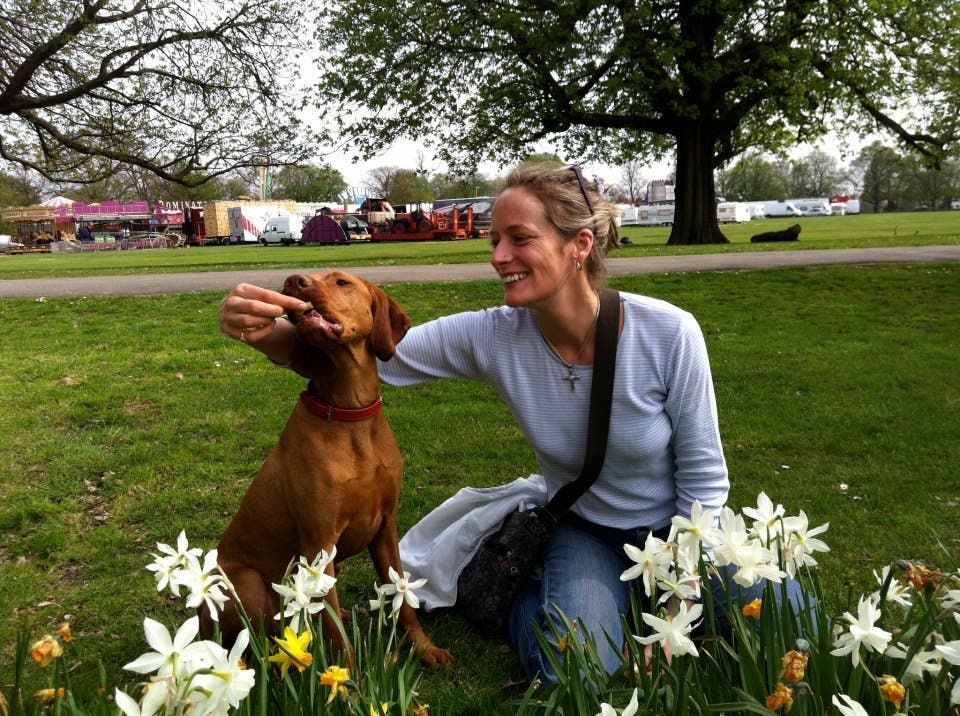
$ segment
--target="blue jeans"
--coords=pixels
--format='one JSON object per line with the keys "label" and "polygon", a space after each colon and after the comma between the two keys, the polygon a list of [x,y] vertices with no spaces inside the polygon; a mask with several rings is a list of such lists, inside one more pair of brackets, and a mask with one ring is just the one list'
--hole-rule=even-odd
{"label": "blue jeans", "polygon": [[[557,683],[557,678],[535,634],[534,623],[549,634],[548,614],[556,621],[556,606],[570,621],[577,620],[580,629],[593,635],[599,656],[608,673],[613,673],[623,662],[623,651],[610,645],[623,645],[627,636],[622,629],[621,615],[630,612],[632,583],[620,581],[620,574],[634,563],[623,552],[624,542],[642,546],[649,530],[622,530],[594,525],[568,512],[560,521],[547,546],[540,579],[530,582],[517,598],[512,608],[508,628],[511,643],[518,653],[527,676],[531,679],[538,678],[545,686]],[[747,603],[762,596],[765,582],[761,581],[747,589],[733,583],[727,590],[726,579],[713,579],[711,587],[717,604],[724,604],[728,594],[736,595],[737,603]],[[787,584],[787,595],[798,614],[805,601],[800,584],[794,581]],[[654,531],[657,536],[665,538],[668,529]]]}

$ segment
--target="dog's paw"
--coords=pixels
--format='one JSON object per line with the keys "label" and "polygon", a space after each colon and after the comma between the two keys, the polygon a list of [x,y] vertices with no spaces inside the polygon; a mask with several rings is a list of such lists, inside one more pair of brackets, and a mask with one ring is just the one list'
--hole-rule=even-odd
{"label": "dog's paw", "polygon": [[421,651],[421,661],[426,665],[434,669],[440,669],[453,663],[454,659],[453,655],[447,650],[436,646],[431,644]]}

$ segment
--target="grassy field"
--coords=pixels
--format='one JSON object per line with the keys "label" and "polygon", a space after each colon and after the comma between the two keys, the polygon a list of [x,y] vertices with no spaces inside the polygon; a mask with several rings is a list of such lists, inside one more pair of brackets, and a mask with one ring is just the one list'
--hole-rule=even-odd
{"label": "grassy field", "polygon": [[[257,245],[75,254],[31,254],[0,256],[0,279],[201,271],[250,270],[272,268],[331,267],[425,263],[435,264],[485,262],[489,260],[489,244],[485,239],[446,242],[408,242],[303,247],[261,246]],[[722,227],[731,244],[687,247],[667,247],[668,227],[625,227],[622,232],[633,243],[618,250],[614,255],[631,256],[738,251],[774,251],[787,249],[850,248],[900,245],[955,244],[960,240],[960,211],[944,211],[861,215],[837,217],[807,217],[796,220],[774,219]],[[758,232],[785,228],[795,222],[802,225],[801,241],[784,244],[750,244],[749,237]]]}
{"label": "grassy field", "polygon": [[[141,623],[145,615],[176,625],[186,616],[181,606],[156,593],[145,566],[157,541],[172,543],[182,528],[197,546],[213,548],[252,475],[277,437],[303,382],[217,332],[217,294],[181,296],[20,300],[0,302],[0,435],[0,595],[0,688],[11,683],[10,658],[16,630],[27,626],[35,637],[69,617],[82,653],[101,655],[112,678],[132,683],[117,667],[144,651]],[[933,264],[806,268],[772,271],[653,275],[615,279],[613,286],[670,300],[698,316],[711,352],[722,430],[732,481],[731,507],[752,505],[761,489],[793,513],[805,509],[813,525],[831,522],[825,538],[834,550],[821,560],[831,613],[847,608],[861,591],[873,588],[872,570],[904,556],[955,569],[960,558],[960,376],[956,343],[960,333],[960,266]],[[463,485],[497,485],[537,469],[510,416],[492,393],[483,386],[449,381],[399,390],[385,388],[386,409],[407,462],[400,517],[402,531]],[[443,674],[427,675],[421,690],[433,713],[507,713],[505,683],[521,675],[517,659],[497,643],[474,635],[456,614],[426,615],[425,627],[459,659]],[[501,290],[495,282],[391,286],[389,290],[418,323],[437,315],[499,303]],[[363,603],[372,595],[373,572],[365,556],[348,562],[339,582],[346,604]],[[163,251],[163,255],[205,257],[211,251],[250,257],[260,249]],[[269,256],[333,254],[341,249],[271,249],[261,252]],[[90,687],[96,677],[89,663],[75,666],[75,680]],[[811,226],[851,220],[850,227],[879,216],[811,219]],[[942,227],[924,235],[938,243],[957,241]],[[350,252],[402,248],[376,245],[342,248],[348,265]],[[0,261],[8,277],[9,266],[38,257],[18,256]],[[107,256],[63,256],[54,259],[106,261]],[[815,244],[812,227],[800,247]]]}

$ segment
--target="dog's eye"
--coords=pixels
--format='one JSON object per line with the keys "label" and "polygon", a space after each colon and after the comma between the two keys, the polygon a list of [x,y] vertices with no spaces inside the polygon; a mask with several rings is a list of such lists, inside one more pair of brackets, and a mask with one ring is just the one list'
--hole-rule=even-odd
{"label": "dog's eye", "polygon": [[341,287],[350,285],[350,283],[347,279],[340,278],[336,280],[336,285]]}

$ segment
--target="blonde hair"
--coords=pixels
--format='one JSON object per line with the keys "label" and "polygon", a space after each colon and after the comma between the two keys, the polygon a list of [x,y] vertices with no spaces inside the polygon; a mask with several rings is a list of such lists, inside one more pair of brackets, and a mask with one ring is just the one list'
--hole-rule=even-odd
{"label": "blonde hair", "polygon": [[595,183],[584,180],[579,167],[559,167],[553,164],[523,164],[511,171],[506,180],[507,188],[522,187],[534,194],[544,206],[546,218],[566,242],[572,241],[583,228],[591,230],[594,236],[594,244],[584,266],[591,284],[596,289],[602,288],[606,278],[605,258],[610,249],[619,245],[618,210],[613,203],[601,197]]}

